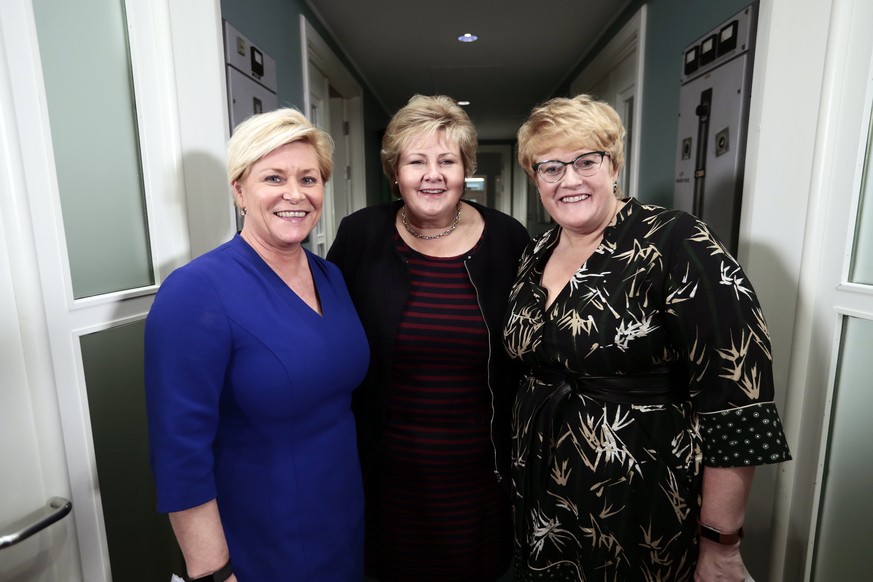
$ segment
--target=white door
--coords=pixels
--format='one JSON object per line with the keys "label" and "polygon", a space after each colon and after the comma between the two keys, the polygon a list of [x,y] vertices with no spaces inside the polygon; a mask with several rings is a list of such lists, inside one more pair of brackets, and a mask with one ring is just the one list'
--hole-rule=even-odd
{"label": "white door", "polygon": [[349,214],[354,207],[352,196],[350,146],[349,124],[347,116],[347,107],[344,99],[331,96],[329,105],[331,134],[335,142],[333,176],[331,180],[333,188],[333,211],[334,225],[338,226],[341,219]]}
{"label": "white door", "polygon": [[587,93],[610,104],[618,113],[626,130],[625,149],[625,164],[618,179],[624,195],[638,196],[638,172],[639,145],[636,133],[640,123],[642,107],[642,75],[644,59],[646,14],[646,9],[644,5],[631,20],[624,26],[571,84],[571,94]]}
{"label": "white door", "polygon": [[[86,582],[169,580],[170,569],[178,572],[178,554],[165,517],[156,514],[145,435],[142,377],[142,326],[158,284],[173,269],[233,233],[233,221],[223,169],[223,151],[227,133],[217,3],[207,0],[177,3],[166,0],[81,0],[75,3],[52,0],[4,0],[0,18],[0,267],[0,489],[0,535],[20,530],[54,496],[72,500],[72,514],[19,544],[0,550],[0,581]],[[189,230],[188,214],[197,212]]]}
{"label": "white door", "polygon": [[[20,234],[29,234],[29,229],[17,225],[15,192],[20,190],[21,168],[4,156],[0,160],[0,214],[4,220],[0,224],[0,326],[3,348],[0,352],[0,495],[0,580],[7,582],[52,582],[78,579],[80,569],[74,526],[68,516],[35,533],[29,534],[40,523],[48,523],[53,512],[57,517],[68,515],[62,506],[69,502],[70,492],[63,454],[63,444],[57,420],[57,404],[51,372],[51,360],[42,348],[48,343],[41,311],[39,281],[35,267],[22,258],[34,250],[22,252]],[[6,123],[0,123],[0,150],[18,151]],[[55,508],[49,506],[51,498],[62,498]],[[41,556],[52,556],[49,561]]]}

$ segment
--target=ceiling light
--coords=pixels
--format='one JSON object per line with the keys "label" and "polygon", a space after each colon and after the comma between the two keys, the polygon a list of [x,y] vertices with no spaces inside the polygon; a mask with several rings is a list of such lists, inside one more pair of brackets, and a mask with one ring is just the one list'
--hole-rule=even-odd
{"label": "ceiling light", "polygon": [[459,102],[458,100],[458,105],[463,106],[465,106],[470,105],[470,101],[464,100],[460,100]]}
{"label": "ceiling light", "polygon": [[475,34],[467,33],[464,34],[458,37],[458,41],[468,43],[474,42],[479,39],[478,38]]}

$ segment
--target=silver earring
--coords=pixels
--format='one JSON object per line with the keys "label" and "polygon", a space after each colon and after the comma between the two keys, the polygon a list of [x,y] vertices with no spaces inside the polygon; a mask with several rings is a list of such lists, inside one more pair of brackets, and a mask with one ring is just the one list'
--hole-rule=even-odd
{"label": "silver earring", "polygon": [[248,208],[244,207],[240,209],[240,215],[244,217],[247,215],[247,209]]}

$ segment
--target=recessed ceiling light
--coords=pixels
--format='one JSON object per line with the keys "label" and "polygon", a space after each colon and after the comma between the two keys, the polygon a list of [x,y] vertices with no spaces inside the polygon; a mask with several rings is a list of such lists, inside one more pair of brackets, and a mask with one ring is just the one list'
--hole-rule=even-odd
{"label": "recessed ceiling light", "polygon": [[458,105],[463,106],[465,106],[470,105],[470,101],[464,100],[460,100],[459,102],[458,100]]}
{"label": "recessed ceiling light", "polygon": [[458,37],[458,41],[468,43],[474,42],[479,39],[478,38],[475,34],[467,33],[464,34]]}

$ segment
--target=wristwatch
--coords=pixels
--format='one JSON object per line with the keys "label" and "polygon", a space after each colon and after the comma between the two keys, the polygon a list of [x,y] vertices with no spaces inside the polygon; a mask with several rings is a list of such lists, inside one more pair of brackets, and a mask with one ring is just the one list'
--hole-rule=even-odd
{"label": "wristwatch", "polygon": [[708,539],[724,545],[736,545],[743,537],[744,534],[742,526],[736,532],[730,533],[722,532],[705,524],[698,522],[697,531],[699,537],[706,538]]}
{"label": "wristwatch", "polygon": [[233,567],[229,558],[227,563],[219,569],[207,575],[195,578],[186,577],[187,582],[225,582],[233,573]]}

